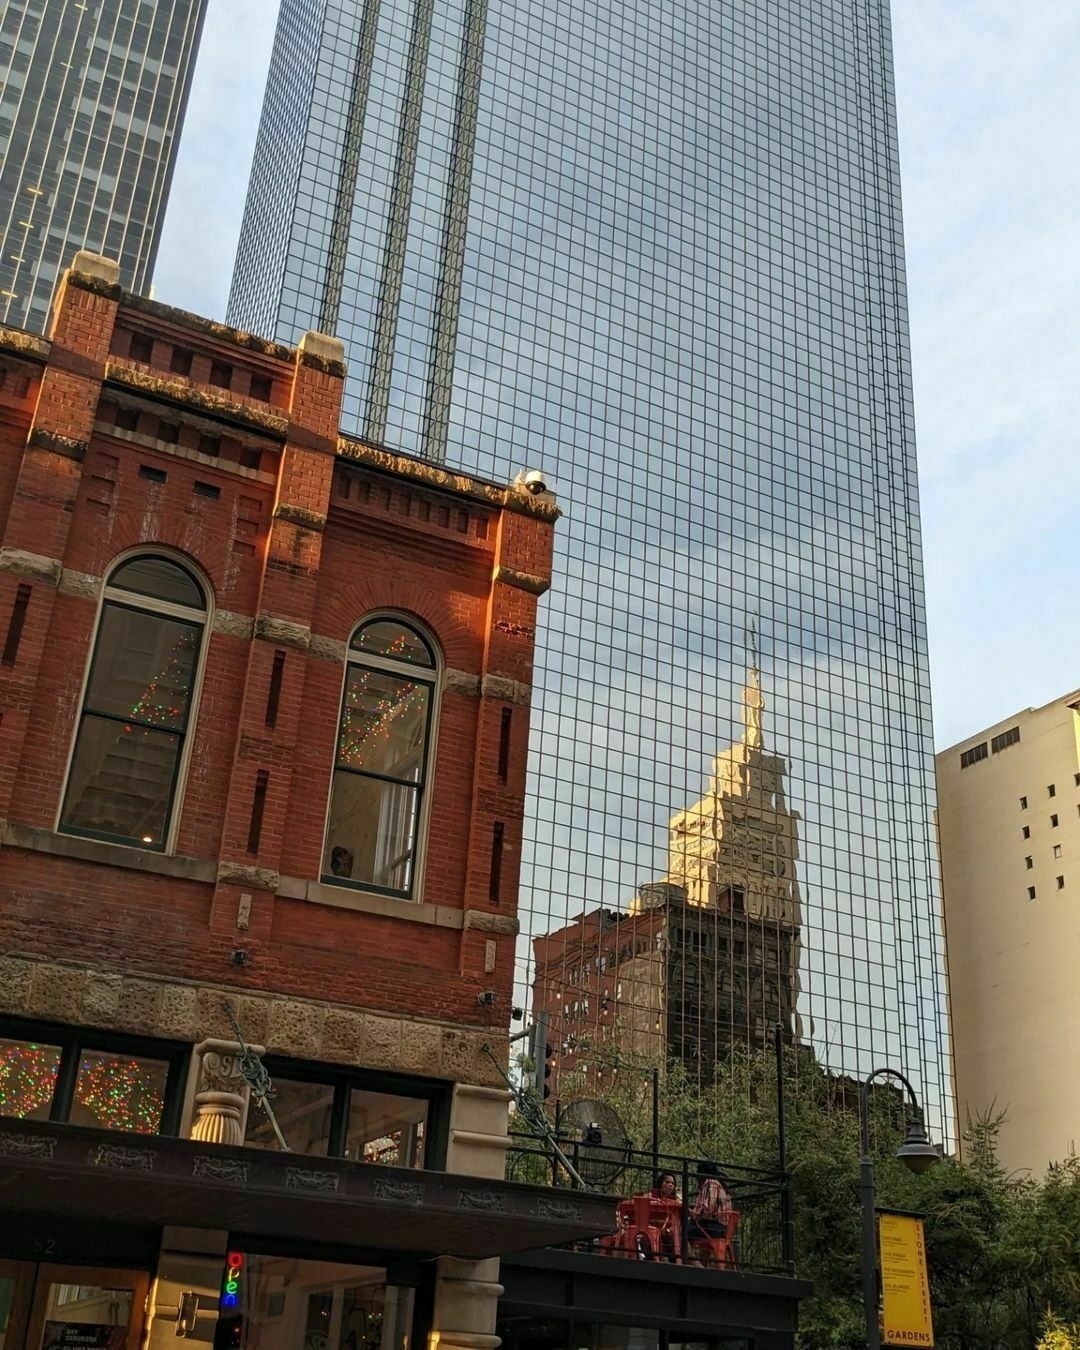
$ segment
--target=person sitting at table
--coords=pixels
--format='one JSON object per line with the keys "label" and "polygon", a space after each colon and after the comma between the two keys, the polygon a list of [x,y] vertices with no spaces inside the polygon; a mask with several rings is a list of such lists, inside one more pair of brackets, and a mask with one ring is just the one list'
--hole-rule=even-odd
{"label": "person sitting at table", "polygon": [[653,1198],[665,1200],[679,1200],[675,1173],[663,1171],[656,1175],[650,1194]]}
{"label": "person sitting at table", "polygon": [[691,1240],[706,1238],[724,1238],[727,1232],[725,1212],[734,1209],[731,1197],[722,1183],[719,1170],[714,1162],[704,1161],[698,1165],[697,1174],[699,1181],[697,1193],[689,1214],[688,1233]]}
{"label": "person sitting at table", "polygon": [[681,1216],[678,1208],[679,1198],[675,1173],[663,1171],[657,1174],[649,1194],[652,1200],[660,1202],[651,1217],[653,1226],[658,1229],[660,1250],[659,1259],[677,1262],[681,1253]]}

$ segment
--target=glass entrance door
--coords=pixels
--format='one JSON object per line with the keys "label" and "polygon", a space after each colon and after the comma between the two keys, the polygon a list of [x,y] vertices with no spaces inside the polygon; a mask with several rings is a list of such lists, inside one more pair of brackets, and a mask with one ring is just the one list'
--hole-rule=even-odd
{"label": "glass entrance door", "polygon": [[0,1260],[0,1350],[23,1350],[35,1270],[33,1263]]}
{"label": "glass entrance door", "polygon": [[139,1350],[142,1333],[149,1279],[145,1272],[46,1265],[37,1266],[26,1335],[22,1346],[6,1340],[0,1350]]}

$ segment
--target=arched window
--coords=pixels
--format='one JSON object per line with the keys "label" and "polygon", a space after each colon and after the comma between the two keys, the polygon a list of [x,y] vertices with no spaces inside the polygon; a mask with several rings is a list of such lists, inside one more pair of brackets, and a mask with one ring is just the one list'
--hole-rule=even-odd
{"label": "arched window", "polygon": [[167,847],[189,732],[207,615],[207,601],[202,587],[187,569],[163,556],[140,556],[121,563],[107,579],[60,820],[61,830],[161,850]]}
{"label": "arched window", "polygon": [[432,645],[420,633],[397,618],[379,617],[361,624],[350,642],[323,864],[324,881],[351,885],[411,899],[415,886],[439,667]]}

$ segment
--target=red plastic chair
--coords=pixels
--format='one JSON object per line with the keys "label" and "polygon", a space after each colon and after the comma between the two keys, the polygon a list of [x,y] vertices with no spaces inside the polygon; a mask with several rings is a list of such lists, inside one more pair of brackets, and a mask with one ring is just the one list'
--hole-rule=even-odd
{"label": "red plastic chair", "polygon": [[[626,1259],[649,1260],[682,1259],[682,1228],[681,1205],[678,1201],[661,1200],[649,1195],[639,1195],[620,1202],[617,1208],[617,1233],[600,1239],[600,1247],[603,1252]],[[671,1241],[665,1244],[665,1234]]]}
{"label": "red plastic chair", "polygon": [[719,1221],[725,1223],[725,1232],[723,1237],[714,1237],[699,1233],[695,1236],[691,1235],[688,1241],[689,1254],[704,1265],[720,1269],[737,1269],[737,1263],[734,1245],[734,1239],[740,1217],[739,1212],[732,1210],[720,1211]]}

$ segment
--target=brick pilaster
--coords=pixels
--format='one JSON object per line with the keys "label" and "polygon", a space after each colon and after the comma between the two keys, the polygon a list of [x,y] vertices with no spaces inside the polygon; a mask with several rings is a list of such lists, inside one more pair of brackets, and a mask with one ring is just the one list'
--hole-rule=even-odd
{"label": "brick pilaster", "polygon": [[22,455],[10,511],[0,547],[0,625],[6,626],[21,585],[30,587],[18,655],[13,666],[0,668],[0,703],[5,713],[0,728],[0,820],[8,819],[13,786],[22,754],[43,653],[50,636],[55,600],[85,457],[101,392],[101,387],[121,296],[118,265],[92,254],[80,251],[59,286],[54,312],[49,363],[44,372],[32,423]]}
{"label": "brick pilaster", "polygon": [[[294,746],[303,731],[301,714],[324,531],[330,502],[345,371],[342,343],[310,332],[302,340],[296,356],[289,406],[289,436],[281,457],[276,502],[268,540],[241,710],[237,747],[232,767],[222,839],[220,874],[210,923],[217,932],[237,934],[238,944],[255,948],[269,936],[273,895],[286,831]],[[241,939],[235,928],[240,896],[251,894],[250,926]],[[275,677],[281,682],[271,726],[267,716],[270,687]],[[257,844],[253,837],[253,809],[262,812]],[[274,677],[275,657],[280,668]]]}
{"label": "brick pilaster", "polygon": [[[551,579],[554,511],[549,519],[504,508],[500,517],[496,543],[493,579],[489,598],[473,778],[470,840],[465,898],[466,908],[513,917],[519,883],[529,727],[529,698],[532,682],[538,601]],[[485,970],[487,932],[465,930],[461,950],[461,974],[481,980],[492,978]],[[512,983],[513,941],[502,940],[497,969],[500,984]],[[509,710],[509,736],[505,757],[506,776],[499,774],[505,710]]]}

